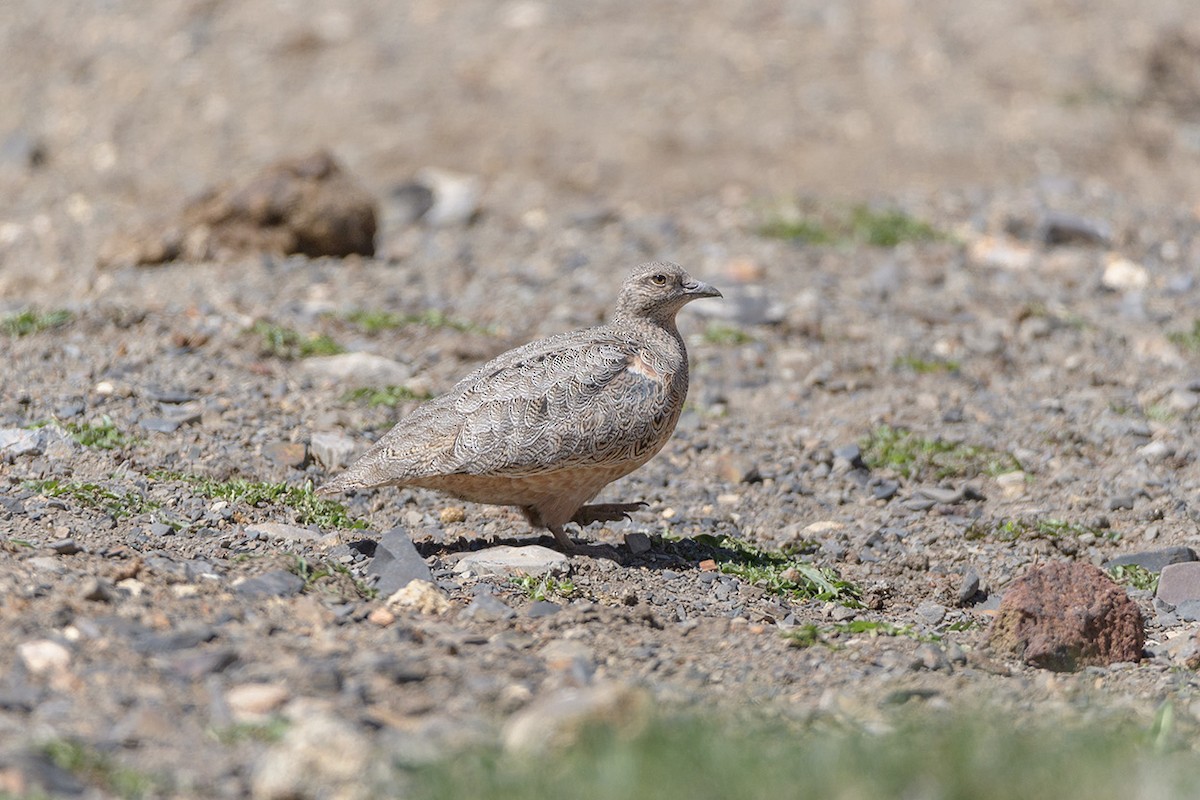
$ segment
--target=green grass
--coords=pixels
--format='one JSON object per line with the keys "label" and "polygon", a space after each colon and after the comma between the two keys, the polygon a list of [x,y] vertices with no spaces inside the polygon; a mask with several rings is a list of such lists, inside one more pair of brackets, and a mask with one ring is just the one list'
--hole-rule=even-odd
{"label": "green grass", "polygon": [[881,425],[870,432],[860,443],[864,461],[871,469],[890,468],[906,478],[932,478],[940,480],[949,477],[973,477],[980,474],[997,475],[1022,469],[1020,464],[1012,454],[978,446],[921,437],[907,430]]}
{"label": "green grass", "polygon": [[568,580],[560,580],[547,575],[539,576],[524,575],[519,577],[510,578],[509,584],[521,590],[530,600],[541,601],[568,598],[575,594],[577,588],[574,583]]}
{"label": "green grass", "polygon": [[838,602],[844,605],[856,605],[861,595],[857,587],[846,581],[833,569],[814,565],[788,553],[760,549],[745,541],[728,536],[720,537],[702,533],[691,541],[712,550],[711,556],[722,573],[736,576],[744,582],[760,587],[772,594],[797,599],[807,599]]}
{"label": "green grass", "polygon": [[75,316],[68,310],[57,310],[41,311],[35,308],[28,308],[23,310],[0,317],[0,330],[13,337],[20,337],[62,327],[70,323]]}
{"label": "green grass", "polygon": [[417,392],[403,386],[392,386],[382,387],[363,387],[352,390],[343,395],[343,402],[364,402],[373,407],[385,406],[394,408],[402,402],[427,400],[431,396],[427,393]]}
{"label": "green grass", "polygon": [[912,355],[904,355],[895,359],[893,366],[898,369],[908,370],[920,374],[947,373],[956,373],[960,371],[961,366],[960,362],[953,360],[927,359]]}
{"label": "green grass", "polygon": [[861,244],[880,247],[893,247],[906,242],[941,241],[949,237],[928,223],[897,209],[874,209],[862,203],[848,209],[806,213],[798,208],[778,212],[759,227],[759,235],[803,242],[815,245],[848,245]]}
{"label": "green grass", "polygon": [[98,449],[120,449],[136,441],[135,437],[128,436],[122,432],[108,415],[104,415],[97,420],[90,422],[81,422],[41,421],[28,425],[30,429],[42,428],[48,425],[56,425],[61,428],[81,446]]}
{"label": "green grass", "polygon": [[976,520],[968,528],[965,534],[966,538],[971,540],[988,538],[1008,542],[1031,539],[1055,539],[1080,536],[1090,534],[1097,538],[1115,539],[1119,536],[1118,532],[1111,530],[1104,530],[1083,524],[1055,518],[1018,518],[994,522]]}
{"label": "green grass", "polygon": [[867,620],[851,620],[851,621],[819,625],[811,623],[794,627],[782,634],[791,646],[803,648],[819,644],[834,649],[841,649],[837,639],[841,637],[868,634],[872,636],[902,636],[924,641],[940,641],[940,636],[921,634],[910,626],[881,621]]}
{"label": "green grass", "polygon": [[62,481],[56,479],[25,481],[24,486],[28,489],[47,497],[69,498],[84,506],[106,512],[115,519],[121,520],[160,509],[162,505],[146,498],[136,491],[124,492],[88,482]]}
{"label": "green grass", "polygon": [[1191,329],[1187,331],[1179,331],[1171,332],[1167,334],[1169,340],[1181,349],[1193,353],[1200,352],[1200,317],[1193,320]]}
{"label": "green grass", "polygon": [[290,328],[267,321],[258,321],[249,329],[251,333],[260,337],[260,349],[264,355],[289,360],[306,357],[335,355],[345,352],[344,348],[334,340],[325,334],[312,334],[304,335]]}
{"label": "green grass", "polygon": [[224,481],[216,481],[210,478],[179,473],[157,473],[154,477],[160,480],[174,480],[189,483],[201,494],[213,499],[244,503],[254,507],[281,505],[291,508],[295,513],[297,521],[302,524],[315,524],[321,528],[348,529],[365,529],[369,525],[364,521],[350,516],[342,504],[335,501],[317,498],[310,482],[302,486],[254,481],[237,478]]}
{"label": "green grass", "polygon": [[867,728],[818,718],[813,723],[755,722],[696,716],[653,719],[639,731],[595,725],[577,743],[545,758],[515,757],[494,748],[465,753],[409,773],[413,780],[405,797],[427,800],[470,797],[482,800],[529,800],[533,798],[570,798],[577,800],[736,800],[920,798],[924,800],[1010,800],[1014,798],[1055,798],[1061,800],[1122,800],[1133,797],[1195,797],[1200,789],[1200,771],[1183,733],[1177,731],[1165,711],[1154,721],[1085,717],[1049,712],[1029,719],[991,709],[924,711],[912,702],[889,711],[883,720]]}
{"label": "green grass", "polygon": [[276,717],[262,723],[236,723],[229,726],[217,729],[212,729],[208,732],[215,740],[225,745],[235,745],[247,742],[257,742],[274,743],[280,741],[291,725],[286,719]]}
{"label": "green grass", "polygon": [[704,337],[705,341],[711,344],[722,346],[735,346],[747,344],[755,341],[754,337],[738,327],[724,324],[712,323],[705,328]]}
{"label": "green grass", "polygon": [[1148,591],[1152,593],[1157,590],[1160,575],[1138,565],[1129,564],[1127,565],[1116,565],[1108,568],[1108,572],[1117,583],[1131,588]]}
{"label": "green grass", "polygon": [[119,765],[109,756],[87,745],[69,739],[53,739],[42,744],[42,750],[48,759],[60,768],[73,774],[80,782],[109,796],[113,795],[131,800],[148,796],[159,796],[164,788],[150,775]]}
{"label": "green grass", "polygon": [[432,329],[451,329],[463,332],[491,333],[490,329],[465,320],[450,316],[440,310],[432,309],[418,313],[400,314],[388,311],[359,309],[345,314],[342,318],[370,335],[386,330],[398,329],[410,326],[420,326]]}
{"label": "green grass", "polygon": [[352,589],[357,598],[370,600],[378,597],[378,590],[356,577],[345,564],[320,561],[311,562],[303,556],[296,555],[290,570],[304,581],[303,592],[307,592],[316,588],[323,588],[344,598],[351,593],[345,590]]}

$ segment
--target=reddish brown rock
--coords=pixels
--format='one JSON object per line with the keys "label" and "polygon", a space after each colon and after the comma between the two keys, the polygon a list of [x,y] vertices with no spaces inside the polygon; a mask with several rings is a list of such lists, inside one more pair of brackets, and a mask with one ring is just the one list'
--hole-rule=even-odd
{"label": "reddish brown rock", "polygon": [[100,250],[100,265],[138,264],[147,265],[176,260],[225,260],[252,253],[319,256],[373,255],[376,226],[376,204],[374,198],[358,185],[328,153],[321,151],[305,157],[282,160],[247,178],[208,191],[188,205],[177,220],[150,231],[117,234]]}
{"label": "reddish brown rock", "polygon": [[1084,666],[1140,661],[1144,640],[1143,620],[1137,605],[1101,570],[1094,566],[1070,562],[1057,562],[1034,568],[1008,586],[989,635],[990,645],[997,651],[1014,655],[1029,664],[1057,671],[1072,671]]}

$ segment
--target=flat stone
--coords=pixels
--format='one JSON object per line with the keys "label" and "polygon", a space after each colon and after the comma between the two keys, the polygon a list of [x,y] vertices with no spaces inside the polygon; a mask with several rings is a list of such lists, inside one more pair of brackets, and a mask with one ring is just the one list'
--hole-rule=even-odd
{"label": "flat stone", "polygon": [[648,552],[652,549],[652,542],[647,534],[639,532],[626,533],[624,537],[624,542],[627,548],[632,554],[637,555]]}
{"label": "flat stone", "polygon": [[561,611],[562,606],[551,601],[542,600],[538,600],[531,603],[526,610],[526,616],[530,618],[539,618],[553,615]]}
{"label": "flat stone", "polygon": [[270,462],[297,469],[302,469],[308,462],[308,449],[304,443],[278,442],[263,447],[263,454]]}
{"label": "flat stone", "polygon": [[1047,245],[1084,244],[1102,245],[1110,242],[1113,235],[1112,225],[1107,221],[1079,216],[1065,212],[1051,210],[1046,212],[1038,222],[1036,233],[1036,238]]}
{"label": "flat stone", "polygon": [[23,642],[17,646],[17,653],[28,672],[35,675],[65,670],[71,661],[71,653],[69,649],[58,642],[46,639]]}
{"label": "flat stone", "polygon": [[31,430],[20,428],[5,428],[0,430],[0,453],[16,457],[31,454],[38,454],[42,452],[43,444],[39,435],[41,430]]}
{"label": "flat stone", "polygon": [[160,417],[143,417],[138,422],[139,426],[144,429],[153,432],[169,434],[178,430],[183,424],[183,420]]}
{"label": "flat stone", "polygon": [[264,721],[274,711],[282,706],[290,696],[289,690],[283,684],[255,683],[246,683],[231,687],[225,694],[225,701],[235,720],[239,722],[257,722]]}
{"label": "flat stone", "polygon": [[245,527],[245,533],[258,533],[270,540],[301,541],[315,541],[321,538],[321,533],[297,526],[283,523],[263,522]]}
{"label": "flat stone", "polygon": [[370,739],[351,723],[325,712],[318,711],[297,717],[281,739],[255,762],[252,780],[252,796],[258,800],[291,800],[295,798],[325,797],[350,799],[369,797],[373,793],[365,788],[375,783],[370,778],[376,755]]}
{"label": "flat stone", "polygon": [[464,618],[488,621],[497,621],[510,619],[516,616],[516,611],[493,595],[489,594],[481,594],[476,596],[462,613]]}
{"label": "flat stone", "polygon": [[649,695],[641,690],[619,684],[598,684],[582,688],[567,688],[543,696],[510,718],[502,733],[502,741],[506,751],[530,755],[544,754],[576,743],[584,731],[598,725],[612,728],[622,734],[631,736],[643,728],[648,720],[652,704]]}
{"label": "flat stone", "polygon": [[1113,495],[1108,498],[1106,505],[1107,510],[1130,510],[1134,508],[1135,504],[1135,499],[1133,495],[1129,494]]}
{"label": "flat stone", "polygon": [[237,661],[237,653],[228,647],[208,650],[194,650],[182,653],[170,661],[170,668],[175,674],[187,680],[193,681],[208,675],[222,672]]}
{"label": "flat stone", "polygon": [[297,368],[304,377],[330,384],[335,384],[347,389],[401,385],[411,379],[411,370],[405,365],[382,356],[363,352],[355,352],[335,355],[311,357],[300,361]]}
{"label": "flat stone", "polygon": [[162,632],[147,630],[136,633],[132,638],[130,647],[134,652],[151,655],[159,655],[193,649],[218,637],[217,630],[206,624],[193,624],[184,626],[172,631]]}
{"label": "flat stone", "polygon": [[1200,600],[1200,561],[1188,561],[1186,562],[1168,564],[1162,568],[1156,594],[1157,598],[1176,606],[1191,600]]}
{"label": "flat stone", "polygon": [[432,204],[422,216],[422,221],[429,225],[440,226],[460,225],[469,222],[478,211],[482,192],[482,183],[478,177],[433,167],[420,169],[415,178],[415,183],[426,188],[431,192]]}
{"label": "flat stone", "polygon": [[459,560],[454,569],[459,573],[470,573],[476,575],[565,575],[570,571],[570,561],[566,555],[539,545],[521,547],[502,546],[471,553]]}
{"label": "flat stone", "polygon": [[310,446],[313,457],[328,470],[339,469],[349,465],[355,455],[361,448],[358,441],[340,432],[317,432],[312,434]]}
{"label": "flat stone", "polygon": [[84,551],[73,538],[67,537],[50,543],[49,548],[57,554],[62,555],[73,555]]}
{"label": "flat stone", "polygon": [[388,597],[385,605],[390,608],[397,608],[414,609],[423,614],[439,615],[449,610],[451,604],[432,582],[423,580],[414,580]]}
{"label": "flat stone", "polygon": [[946,608],[939,604],[931,602],[922,602],[915,610],[916,617],[921,621],[929,625],[937,625],[944,619],[946,612]]}
{"label": "flat stone", "polygon": [[1161,572],[1167,565],[1197,561],[1197,555],[1191,548],[1179,546],[1128,554],[1116,557],[1104,563],[1104,568],[1108,569],[1118,566],[1133,565],[1141,567],[1153,572]]}
{"label": "flat stone", "polygon": [[382,534],[376,547],[374,557],[366,569],[366,574],[378,576],[376,587],[382,596],[389,597],[413,581],[433,582],[432,574],[427,563],[416,549],[404,528],[396,527]]}
{"label": "flat stone", "polygon": [[243,581],[234,588],[237,593],[244,596],[267,596],[286,597],[295,595],[303,589],[304,580],[293,573],[283,570],[275,570]]}

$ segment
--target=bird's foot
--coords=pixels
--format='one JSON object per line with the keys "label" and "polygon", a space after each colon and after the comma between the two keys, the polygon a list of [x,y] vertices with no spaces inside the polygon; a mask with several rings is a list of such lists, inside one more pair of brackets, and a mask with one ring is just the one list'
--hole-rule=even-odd
{"label": "bird's foot", "polygon": [[562,552],[568,555],[573,555],[581,553],[581,547],[571,540],[560,525],[555,527],[549,527],[550,532],[552,533],[559,548]]}
{"label": "bird's foot", "polygon": [[571,521],[583,527],[596,522],[614,522],[629,519],[630,514],[648,506],[646,502],[636,502],[634,503],[619,503],[584,505],[577,511]]}

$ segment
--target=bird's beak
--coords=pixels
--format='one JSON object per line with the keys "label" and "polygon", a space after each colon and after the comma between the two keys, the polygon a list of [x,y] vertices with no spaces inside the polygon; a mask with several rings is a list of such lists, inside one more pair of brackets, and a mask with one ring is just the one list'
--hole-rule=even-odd
{"label": "bird's beak", "polygon": [[689,296],[694,298],[713,297],[723,297],[722,293],[716,288],[710,284],[692,279],[683,286]]}

